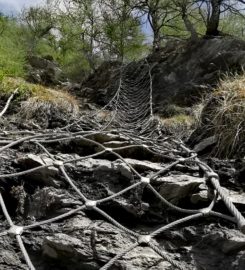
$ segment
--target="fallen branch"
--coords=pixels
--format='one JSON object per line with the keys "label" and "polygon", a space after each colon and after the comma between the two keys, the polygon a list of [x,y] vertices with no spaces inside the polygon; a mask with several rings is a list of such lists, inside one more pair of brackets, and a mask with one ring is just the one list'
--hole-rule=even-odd
{"label": "fallen branch", "polygon": [[8,99],[5,106],[0,114],[0,118],[4,115],[7,110],[9,106],[11,101],[16,93],[17,93],[19,89],[17,87],[15,90]]}

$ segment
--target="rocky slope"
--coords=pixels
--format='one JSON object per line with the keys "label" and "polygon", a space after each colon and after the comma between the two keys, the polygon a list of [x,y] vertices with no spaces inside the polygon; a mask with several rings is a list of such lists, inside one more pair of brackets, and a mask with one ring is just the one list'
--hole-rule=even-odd
{"label": "rocky slope", "polygon": [[[200,209],[208,206],[213,196],[213,191],[200,169],[195,162],[184,161],[188,156],[179,145],[166,138],[161,147],[160,153],[155,147],[152,141],[132,141],[132,138],[115,132],[92,133],[56,130],[43,130],[36,131],[26,130],[11,132],[6,130],[1,132],[0,163],[1,161],[0,175],[1,195],[11,219],[22,231],[22,239],[32,263],[37,270],[66,270],[70,269],[83,270],[100,269],[114,257],[125,250],[137,240],[134,234],[148,234],[187,215],[175,211],[164,203],[152,190],[143,185],[130,188],[126,193],[118,193],[140,181],[139,175],[144,178],[156,175],[151,182],[152,187],[166,200],[179,207],[190,209]],[[175,226],[154,237],[151,242],[163,252],[162,256],[147,245],[141,244],[114,262],[110,269],[170,269],[242,270],[245,266],[245,237],[233,222],[219,218],[205,215],[204,217]],[[220,176],[220,181],[239,210],[244,214],[245,207],[244,203],[245,187],[243,182],[244,170],[241,162],[222,162],[212,159],[207,161]],[[3,213],[1,213],[0,259],[0,268],[7,270],[28,268],[15,238]],[[84,209],[83,196],[93,201],[101,201],[96,208],[90,207]],[[226,214],[230,214],[219,198],[214,210]],[[183,162],[174,162],[177,157],[182,157]],[[74,184],[79,191],[75,191]]]}
{"label": "rocky slope", "polygon": [[[200,39],[194,43],[189,41],[169,41],[166,46],[148,57],[148,62],[152,68],[153,86],[153,99],[155,111],[166,115],[166,108],[168,104],[175,104],[184,107],[189,107],[199,102],[202,95],[212,91],[212,90],[219,80],[222,73],[240,72],[245,65],[245,41],[240,40],[229,37],[219,37],[211,39]],[[89,95],[91,102],[105,103],[107,99],[117,87],[120,73],[120,63],[104,63],[101,67],[82,84],[82,93]]]}
{"label": "rocky slope", "polygon": [[[131,270],[189,269],[198,270],[243,270],[245,266],[245,237],[232,217],[227,217],[230,213],[220,197],[215,200],[214,191],[206,170],[197,162],[194,152],[185,148],[182,143],[164,132],[163,137],[147,139],[115,131],[89,131],[91,122],[77,122],[73,126],[66,125],[79,119],[77,115],[69,119],[63,114],[58,113],[54,123],[51,109],[53,102],[47,104],[45,95],[45,105],[42,110],[48,109],[49,113],[44,125],[41,123],[39,106],[34,106],[32,117],[21,119],[16,106],[21,101],[15,100],[14,107],[0,119],[0,205],[0,269],[9,270],[35,269],[40,270],[94,270],[98,269]],[[210,40],[201,40],[187,48],[190,44],[179,42],[171,44],[157,53],[149,57],[148,62],[153,66],[154,100],[157,111],[165,113],[167,101],[184,107],[196,102],[200,92],[210,90],[212,85],[217,83],[219,72],[229,70],[233,67],[238,71],[244,63],[244,42],[217,38]],[[213,158],[202,160],[217,173],[224,192],[236,206],[243,216],[245,215],[245,172],[244,159],[230,160],[220,160]],[[120,72],[120,63],[106,63],[83,84],[83,91],[79,92],[77,84],[74,91],[83,102],[104,104],[117,86]],[[190,214],[179,211],[180,208],[193,210],[200,218],[177,224]],[[212,200],[215,202],[213,210],[222,214],[217,216],[206,210]],[[133,244],[135,247],[113,261],[114,257],[130,248]],[[143,236],[156,232],[150,242]],[[70,103],[78,110],[76,101],[72,99]],[[6,98],[0,102],[1,110],[6,102]],[[11,220],[16,226],[11,225]]]}

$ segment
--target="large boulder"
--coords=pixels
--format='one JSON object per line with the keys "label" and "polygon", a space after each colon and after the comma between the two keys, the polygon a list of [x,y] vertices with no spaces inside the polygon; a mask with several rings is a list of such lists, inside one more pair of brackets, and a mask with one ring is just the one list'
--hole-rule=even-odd
{"label": "large boulder", "polygon": [[27,64],[28,62],[27,69],[27,79],[32,83],[36,83],[46,85],[59,85],[67,81],[67,79],[62,71],[52,57],[42,57],[34,55],[30,55],[27,59]]}

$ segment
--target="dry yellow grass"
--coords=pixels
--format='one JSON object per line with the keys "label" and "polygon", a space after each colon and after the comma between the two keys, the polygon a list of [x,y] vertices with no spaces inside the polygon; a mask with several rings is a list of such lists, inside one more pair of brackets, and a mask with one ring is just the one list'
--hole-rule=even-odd
{"label": "dry yellow grass", "polygon": [[208,114],[207,116],[209,120],[204,128],[208,129],[212,135],[215,135],[217,139],[217,145],[213,152],[217,157],[226,157],[228,158],[234,156],[238,157],[244,155],[245,147],[245,74],[241,75],[236,75],[232,77],[228,77],[228,76],[221,81],[213,95],[207,104],[207,110]]}

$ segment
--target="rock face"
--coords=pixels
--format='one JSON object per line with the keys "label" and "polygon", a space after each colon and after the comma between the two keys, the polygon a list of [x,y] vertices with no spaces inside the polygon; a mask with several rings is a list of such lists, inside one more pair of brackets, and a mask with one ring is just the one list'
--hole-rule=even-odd
{"label": "rock face", "polygon": [[45,85],[50,86],[58,85],[62,83],[67,81],[62,71],[58,66],[53,60],[52,57],[48,57],[44,58],[37,56],[31,55],[33,56],[29,56],[27,60],[28,64],[27,69],[28,70],[28,74],[27,79],[32,83],[36,83]]}
{"label": "rock face", "polygon": [[180,41],[170,42],[164,49],[149,57],[149,61],[156,64],[155,65],[152,72],[153,74],[153,87],[155,106],[161,107],[169,102],[183,106],[189,106],[198,101],[202,94],[212,90],[213,87],[219,79],[220,74],[233,71],[240,71],[245,65],[245,41],[237,40],[233,38],[223,37],[218,38],[208,39],[201,39],[194,43],[184,43]]}
{"label": "rock face", "polygon": [[89,76],[87,80],[83,82],[81,87],[82,89],[82,92],[80,88],[76,93],[84,98],[87,98],[90,102],[95,103],[100,105],[104,105],[107,101],[108,99],[108,95],[113,95],[114,91],[118,86],[118,82],[120,77],[120,72],[122,63],[118,62],[104,62],[94,73]]}
{"label": "rock face", "polygon": [[[166,107],[170,104],[175,104],[181,107],[189,106],[198,102],[203,94],[212,91],[213,86],[217,83],[221,74],[226,72],[239,71],[245,66],[245,41],[238,40],[233,38],[225,37],[219,37],[211,39],[201,39],[195,42],[178,41],[169,41],[166,46],[148,57],[148,61],[152,67],[153,85],[153,96],[154,108],[158,113],[166,114]],[[116,89],[118,84],[114,82],[118,80],[120,73],[120,63],[110,64],[109,67],[105,63],[84,83],[82,87],[86,87],[90,89],[89,93],[92,101],[96,103],[98,99],[100,104],[104,104]]]}
{"label": "rock face", "polygon": [[199,186],[204,183],[204,179],[199,178],[186,175],[176,175],[172,176],[164,177],[157,178],[156,182],[159,186],[159,193],[166,199],[174,204],[178,203],[180,200],[187,197],[191,194],[195,193],[195,191],[198,191]]}
{"label": "rock face", "polygon": [[[42,223],[33,228],[27,227],[21,236],[32,262],[37,270],[69,270],[99,270],[113,258],[133,245],[139,243],[141,238],[183,217],[180,212],[175,212],[169,205],[163,203],[147,185],[130,186],[140,183],[139,174],[143,180],[155,175],[151,182],[152,187],[170,203],[182,208],[193,209],[200,209],[209,205],[213,194],[212,189],[205,180],[197,165],[192,162],[181,163],[169,169],[172,160],[161,159],[156,155],[147,155],[149,145],[136,145],[125,135],[110,132],[88,133],[83,143],[81,135],[77,135],[72,139],[53,141],[42,139],[38,146],[31,141],[22,144],[21,142],[10,149],[0,152],[0,184],[1,194],[13,221],[20,226],[31,226],[37,222],[62,217],[46,224]],[[217,218],[205,217],[172,228],[151,239],[151,244],[159,249],[163,256],[145,244],[140,244],[117,260],[109,269],[118,270],[131,269],[129,270],[172,270],[179,269],[172,264],[180,265],[180,269],[232,270],[243,270],[245,261],[245,236],[237,230],[234,224]],[[239,183],[242,173],[243,164],[220,162],[216,160],[207,161],[220,175],[222,185],[230,191],[229,195],[240,210],[244,209],[244,183]],[[15,269],[22,270],[27,269],[15,237],[7,232],[10,228],[4,216],[0,214],[0,269],[9,270]],[[109,144],[117,154],[113,156],[111,148],[99,156],[90,155],[97,152],[97,148],[108,147]],[[84,201],[71,185],[73,185],[88,199],[91,206],[85,209]],[[5,132],[1,134],[3,147],[7,138],[11,141],[16,135],[9,135]],[[224,213],[224,206],[219,199],[217,209]],[[96,199],[98,212],[94,209],[92,204]],[[25,170],[36,170],[27,174],[21,174]],[[17,175],[6,178],[9,173],[17,173]],[[65,167],[66,177],[61,171]],[[119,150],[122,145],[127,148]],[[52,132],[51,138],[56,135]],[[37,147],[41,145],[45,148]]]}

